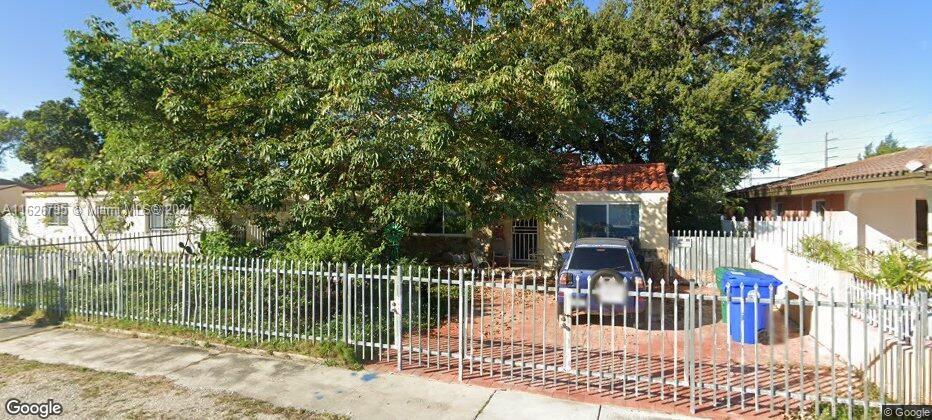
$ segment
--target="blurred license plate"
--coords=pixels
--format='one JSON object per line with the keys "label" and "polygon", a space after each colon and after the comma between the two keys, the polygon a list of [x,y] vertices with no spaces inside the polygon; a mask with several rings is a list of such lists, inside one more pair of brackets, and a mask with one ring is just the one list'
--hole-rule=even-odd
{"label": "blurred license plate", "polygon": [[597,298],[601,304],[612,305],[624,305],[627,301],[627,289],[624,284],[613,280],[600,283],[598,290]]}

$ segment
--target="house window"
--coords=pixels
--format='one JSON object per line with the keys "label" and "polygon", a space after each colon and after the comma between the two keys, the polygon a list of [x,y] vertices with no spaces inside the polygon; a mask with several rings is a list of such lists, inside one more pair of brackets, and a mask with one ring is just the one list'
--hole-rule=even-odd
{"label": "house window", "polygon": [[44,206],[46,225],[51,226],[68,226],[69,205],[65,203],[52,203]]}
{"label": "house window", "polygon": [[928,204],[927,200],[916,200],[915,209],[916,207],[916,240],[918,244],[917,249],[928,249]]}
{"label": "house window", "polygon": [[814,200],[812,202],[811,209],[812,213],[817,215],[820,217],[824,217],[826,209],[826,200]]}
{"label": "house window", "polygon": [[165,230],[174,229],[176,226],[176,215],[174,209],[170,206],[165,206],[158,205],[151,207],[147,216],[147,221],[149,230]]}
{"label": "house window", "polygon": [[425,235],[452,236],[465,236],[467,232],[467,221],[464,212],[458,211],[450,207],[445,206],[431,214],[421,225],[412,229],[417,233]]}
{"label": "house window", "polygon": [[783,216],[784,212],[784,204],[781,202],[776,202],[775,201],[773,210],[774,216],[779,217]]}
{"label": "house window", "polygon": [[637,239],[639,235],[639,204],[586,204],[576,206],[576,231],[575,238],[598,237],[631,238]]}

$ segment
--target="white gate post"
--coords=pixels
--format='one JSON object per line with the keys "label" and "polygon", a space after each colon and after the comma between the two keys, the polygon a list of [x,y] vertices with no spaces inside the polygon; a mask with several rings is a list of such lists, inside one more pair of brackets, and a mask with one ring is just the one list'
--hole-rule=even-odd
{"label": "white gate post", "polygon": [[694,318],[695,314],[696,292],[694,286],[696,281],[690,280],[688,297],[686,301],[685,320],[685,336],[687,348],[685,354],[685,358],[686,368],[684,372],[689,389],[690,411],[694,415],[696,412],[696,391],[695,387],[696,383],[695,376],[695,339],[694,335],[695,331]]}
{"label": "white gate post", "polygon": [[341,290],[342,294],[341,301],[342,299],[343,331],[343,339],[345,343],[350,344],[350,311],[348,307],[349,303],[349,298],[350,282],[348,270],[348,265],[345,261],[342,265],[342,285]]}
{"label": "white gate post", "polygon": [[393,289],[393,299],[390,305],[392,307],[394,315],[394,342],[397,348],[396,361],[396,367],[398,371],[402,371],[402,352],[403,348],[402,325],[402,269],[399,264],[396,268],[396,277]]}
{"label": "white gate post", "polygon": [[928,323],[928,292],[924,291],[920,291],[914,299],[916,303],[916,317],[914,325],[913,336],[914,343],[913,347],[914,355],[914,369],[913,404],[925,404],[926,402],[924,386],[926,381],[924,361],[926,354],[925,346],[926,330]]}
{"label": "white gate post", "polygon": [[560,316],[560,325],[563,332],[563,370],[568,373],[572,370],[572,317],[571,319],[572,305],[571,300],[572,294],[572,290],[564,289],[564,299],[563,310]]}
{"label": "white gate post", "polygon": [[465,322],[466,316],[466,299],[464,273],[462,267],[459,271],[459,277],[458,281],[459,291],[458,296],[459,306],[458,332],[459,336],[458,341],[458,377],[459,381],[463,381],[464,365],[464,359],[466,343],[466,326]]}

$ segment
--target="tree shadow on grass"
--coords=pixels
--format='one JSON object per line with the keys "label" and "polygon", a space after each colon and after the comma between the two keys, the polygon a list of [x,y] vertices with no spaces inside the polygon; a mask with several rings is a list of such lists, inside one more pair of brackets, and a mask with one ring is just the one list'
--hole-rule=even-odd
{"label": "tree shadow on grass", "polygon": [[11,314],[7,315],[0,315],[0,324],[15,322],[25,322],[33,324],[33,326],[39,327],[62,324],[63,318],[61,312],[54,308],[49,307],[39,311],[35,306],[23,306]]}

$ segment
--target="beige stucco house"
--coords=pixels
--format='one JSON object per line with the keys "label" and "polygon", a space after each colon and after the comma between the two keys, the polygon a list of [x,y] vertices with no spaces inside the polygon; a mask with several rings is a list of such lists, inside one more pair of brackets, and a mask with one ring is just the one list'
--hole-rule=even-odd
{"label": "beige stucco house", "polygon": [[493,230],[493,244],[499,242],[497,255],[511,265],[538,265],[548,268],[556,267],[562,253],[568,250],[575,239],[586,237],[621,237],[635,240],[646,262],[665,260],[668,246],[667,207],[670,185],[665,165],[661,163],[637,164],[572,165],[566,168],[564,179],[556,187],[555,212],[544,220],[507,220],[500,229]]}

